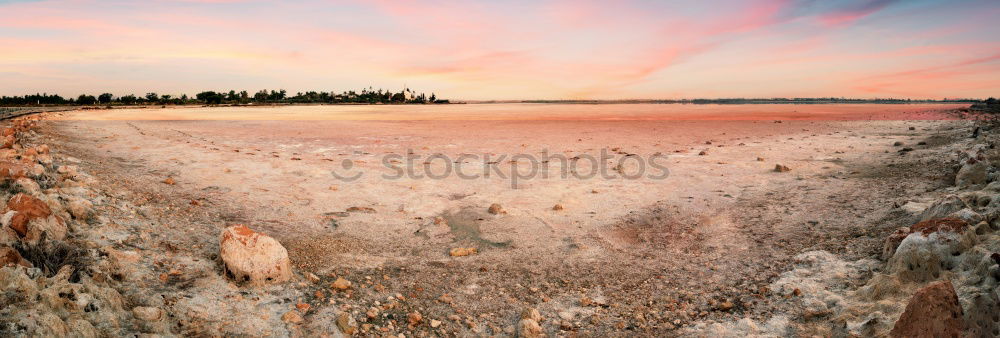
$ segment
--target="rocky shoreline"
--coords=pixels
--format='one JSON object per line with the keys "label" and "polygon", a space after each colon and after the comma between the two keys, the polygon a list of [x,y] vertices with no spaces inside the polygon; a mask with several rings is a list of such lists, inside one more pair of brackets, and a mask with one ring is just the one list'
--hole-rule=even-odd
{"label": "rocky shoreline", "polygon": [[[366,269],[364,276],[341,268],[319,276],[296,268],[308,262],[289,262],[290,253],[269,236],[229,221],[225,229],[198,223],[171,225],[176,233],[160,231],[167,223],[184,221],[164,216],[114,190],[102,187],[99,179],[81,171],[82,161],[64,149],[49,149],[43,136],[33,131],[45,114],[16,118],[3,130],[4,146],[0,153],[0,174],[4,180],[2,198],[6,203],[0,235],[0,288],[5,306],[0,311],[0,336],[116,336],[129,334],[314,336],[367,335],[485,335],[533,336],[570,334],[580,327],[618,325],[592,317],[589,324],[540,307],[514,308],[515,316],[462,313],[450,294],[433,295],[432,308],[453,308],[451,316],[438,315],[410,293],[392,292],[392,280],[408,272]],[[851,260],[826,251],[811,250],[796,256],[792,265],[766,288],[746,297],[764,299],[771,310],[755,314],[748,300],[711,301],[707,307],[729,319],[706,320],[703,312],[666,321],[670,335],[771,336],[873,336],[963,332],[975,335],[996,333],[997,293],[1000,211],[1000,174],[992,164],[1000,162],[1000,152],[993,146],[999,139],[987,125],[980,125],[974,136],[941,145],[933,151],[953,163],[954,186],[926,193],[936,199],[914,198],[895,207],[911,225],[887,234],[881,256]],[[183,215],[207,202],[194,198],[170,203],[165,212]],[[619,306],[600,297],[581,297],[579,307],[591,312]],[[193,236],[206,247],[182,247],[172,236]],[[927,318],[961,312],[960,320],[936,321]],[[598,332],[633,330],[629,325]],[[931,310],[906,304],[936,304]],[[899,147],[900,156],[906,156],[913,148]],[[168,176],[161,184],[174,185]]]}
{"label": "rocky shoreline", "polygon": [[796,256],[794,266],[769,285],[770,300],[787,310],[774,313],[769,319],[757,321],[747,318],[730,321],[704,321],[681,330],[681,335],[734,337],[753,336],[915,337],[977,337],[1000,336],[1000,301],[998,285],[1000,277],[1000,170],[996,166],[1000,160],[1000,135],[996,135],[994,119],[988,112],[962,110],[955,113],[981,122],[968,126],[968,138],[946,145],[944,156],[950,156],[951,171],[944,174],[954,178],[952,186],[927,192],[941,196],[930,201],[914,196],[897,208],[908,213],[912,225],[899,228],[885,238],[881,256],[848,261],[826,251],[808,251]]}

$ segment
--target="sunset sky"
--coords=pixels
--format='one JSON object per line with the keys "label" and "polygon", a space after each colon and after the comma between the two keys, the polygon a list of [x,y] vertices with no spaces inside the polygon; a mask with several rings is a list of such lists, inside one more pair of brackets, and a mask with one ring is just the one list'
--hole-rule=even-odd
{"label": "sunset sky", "polygon": [[850,96],[854,97],[984,97],[1000,95],[1000,1],[832,1],[810,0],[740,1],[320,1],[162,0],[130,1],[102,0],[0,1],[0,96],[44,92],[75,96],[81,93],[190,94],[205,90],[255,90],[283,88],[289,91],[339,91],[369,87],[396,89],[406,86],[451,99],[578,99]]}

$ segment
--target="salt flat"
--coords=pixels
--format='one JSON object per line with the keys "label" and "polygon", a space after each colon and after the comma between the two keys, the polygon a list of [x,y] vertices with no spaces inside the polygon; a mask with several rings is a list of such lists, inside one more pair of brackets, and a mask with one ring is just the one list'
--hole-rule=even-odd
{"label": "salt flat", "polygon": [[[827,249],[851,258],[864,257],[880,248],[881,233],[854,239],[859,224],[880,223],[902,191],[919,194],[942,183],[918,174],[932,167],[916,154],[928,153],[968,123],[939,114],[944,105],[800,105],[694,106],[654,105],[458,105],[450,106],[322,106],[134,109],[56,113],[42,134],[83,161],[80,166],[102,178],[109,189],[123,193],[160,225],[147,231],[168,239],[182,254],[206,258],[214,256],[220,228],[239,222],[270,234],[286,246],[298,272],[356,280],[384,276],[383,289],[341,301],[364,309],[388,294],[402,293],[426,315],[445,318],[455,309],[506,326],[506,314],[540,301],[553,312],[580,311],[578,301],[584,296],[612,306],[598,317],[658,332],[695,320],[730,316],[709,306],[724,299],[744,304],[748,314],[766,315],[771,307],[751,301],[753,293],[787,268],[790,257],[806,249]],[[612,156],[602,161],[614,178],[560,176],[574,161],[585,175],[592,165],[580,159],[603,154]],[[670,173],[666,178],[621,179],[623,174],[640,172],[639,163],[655,157]],[[513,180],[511,170],[537,171],[545,154],[569,160],[549,160],[548,175]],[[609,323],[581,323],[580,332],[607,333]],[[652,303],[659,316],[636,321],[631,315]],[[412,169],[424,177],[386,178],[395,168]],[[476,256],[450,257],[450,248],[477,248]],[[434,304],[443,293],[455,298],[450,310]],[[888,173],[885,164],[913,167],[913,173]],[[495,203],[506,211],[495,216],[486,210]],[[463,178],[455,173],[460,168],[476,178]],[[778,163],[792,169],[788,172],[774,172]],[[593,318],[593,310],[587,310],[576,318]],[[484,168],[499,168],[487,179]],[[898,153],[904,146],[914,148],[914,153]],[[337,179],[341,177],[360,175],[357,180]],[[646,164],[645,174],[657,174]]]}

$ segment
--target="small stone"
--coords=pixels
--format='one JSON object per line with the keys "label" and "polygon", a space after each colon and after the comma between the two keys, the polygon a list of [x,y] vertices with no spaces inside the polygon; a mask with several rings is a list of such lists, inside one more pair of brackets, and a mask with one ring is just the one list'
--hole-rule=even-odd
{"label": "small stone", "polygon": [[903,145],[903,142],[899,141],[897,141],[893,143],[893,147],[894,146],[898,147]]}
{"label": "small stone", "polygon": [[698,153],[699,156],[704,156],[708,154],[707,150],[703,150]]}
{"label": "small stone", "polygon": [[283,322],[293,324],[298,324],[304,321],[300,314],[296,311],[292,310],[285,313],[281,318]]}
{"label": "small stone", "polygon": [[734,307],[734,304],[731,302],[727,300],[718,304],[717,308],[722,311],[728,311]]}
{"label": "small stone", "polygon": [[164,311],[159,308],[153,307],[136,307],[132,309],[133,316],[137,319],[148,322],[153,322],[158,321],[164,317]]}
{"label": "small stone", "polygon": [[311,307],[311,305],[307,303],[297,303],[295,308],[303,313],[307,313]]}
{"label": "small stone", "polygon": [[757,157],[757,159],[755,159],[759,162],[761,162],[765,161],[765,158],[761,157]]}
{"label": "small stone", "polygon": [[418,312],[413,312],[408,314],[407,318],[409,325],[414,326],[419,325],[423,319],[422,315]]}
{"label": "small stone", "polygon": [[517,332],[519,337],[527,338],[531,338],[544,337],[542,328],[540,326],[537,322],[531,319],[522,319],[518,324],[518,328]]}
{"label": "small stone", "polygon": [[530,319],[536,322],[538,322],[542,321],[542,317],[537,309],[533,308],[526,308],[522,311],[521,315],[521,319]]}
{"label": "small stone", "polygon": [[313,283],[317,283],[320,282],[320,278],[316,275],[312,273],[306,273],[306,279]]}
{"label": "small stone", "polygon": [[559,211],[564,210],[564,209],[563,205],[559,204],[557,204],[553,206],[552,210],[557,211]]}
{"label": "small stone", "polygon": [[41,193],[41,189],[37,182],[36,182],[30,178],[24,177],[15,179],[15,184],[23,191],[31,195],[38,195]]}
{"label": "small stone", "polygon": [[342,312],[337,316],[336,323],[338,327],[344,334],[349,335],[353,335],[356,330],[356,322],[347,312]]}
{"label": "small stone", "polygon": [[74,198],[67,204],[67,208],[71,215],[76,219],[80,219],[85,220],[90,216],[93,206],[91,202],[85,199],[79,198]]}
{"label": "small stone", "polygon": [[347,212],[351,212],[370,213],[376,213],[376,210],[370,207],[363,207],[353,206],[355,207],[350,207],[346,209]]}
{"label": "small stone", "polygon": [[442,322],[439,320],[433,320],[433,318],[430,322],[430,326],[433,328],[436,328],[440,326]]}
{"label": "small stone", "polygon": [[449,251],[449,255],[453,257],[459,257],[472,255],[477,253],[478,252],[477,248],[453,248]]}
{"label": "small stone", "polygon": [[788,172],[792,170],[788,167],[784,165],[780,164],[776,164],[775,168],[774,169],[775,172]]}
{"label": "small stone", "polygon": [[176,183],[176,181],[171,177],[169,177],[164,180],[163,181],[164,184],[173,185],[177,184]]}
{"label": "small stone", "polygon": [[341,277],[339,277],[334,281],[336,282],[332,283],[331,287],[336,290],[343,291],[351,288],[352,283],[349,281]]}
{"label": "small stone", "polygon": [[23,258],[18,251],[13,248],[4,246],[5,247],[0,247],[0,268],[8,266],[13,266],[18,265],[30,268],[32,267],[32,264]]}
{"label": "small stone", "polygon": [[487,209],[489,213],[494,215],[505,214],[507,213],[500,204],[494,203]]}

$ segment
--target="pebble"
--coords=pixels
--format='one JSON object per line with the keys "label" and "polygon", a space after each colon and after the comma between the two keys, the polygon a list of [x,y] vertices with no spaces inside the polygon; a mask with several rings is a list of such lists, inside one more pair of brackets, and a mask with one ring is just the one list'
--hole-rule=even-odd
{"label": "pebble", "polygon": [[453,257],[459,257],[472,255],[477,253],[478,252],[477,248],[453,248],[449,251],[449,255]]}
{"label": "pebble", "polygon": [[492,203],[488,209],[489,213],[494,215],[505,214],[507,213],[500,204],[494,203],[493,204]]}
{"label": "pebble", "polygon": [[423,318],[421,314],[418,312],[413,312],[408,314],[407,319],[410,326],[415,326],[420,324]]}
{"label": "pebble", "polygon": [[331,287],[334,289],[342,291],[345,290],[350,289],[352,284],[351,282],[341,277],[339,277],[332,283]]}
{"label": "pebble", "polygon": [[292,310],[285,313],[281,318],[283,322],[292,324],[296,324],[300,323],[304,320],[303,319],[300,314],[296,311]]}

